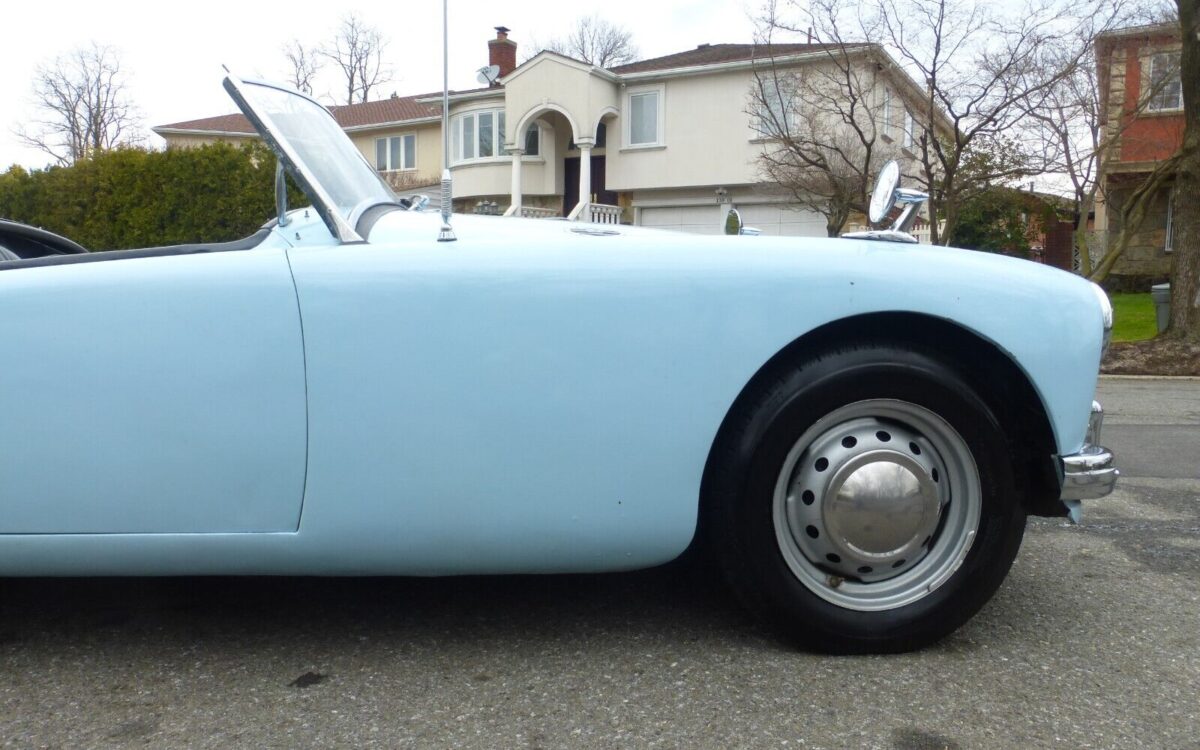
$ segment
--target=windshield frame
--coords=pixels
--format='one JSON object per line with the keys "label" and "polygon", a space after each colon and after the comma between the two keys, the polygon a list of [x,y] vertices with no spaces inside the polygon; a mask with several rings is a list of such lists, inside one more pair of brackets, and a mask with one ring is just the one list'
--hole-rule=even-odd
{"label": "windshield frame", "polygon": [[[223,82],[223,86],[240,109],[306,195],[333,236],[342,244],[362,243],[366,240],[356,231],[354,223],[363,212],[372,206],[386,204],[387,201],[362,201],[370,206],[356,205],[349,216],[344,216],[338,211],[336,202],[305,163],[303,159],[268,113],[254,108],[245,89],[249,85],[273,89],[309,101],[337,124],[328,109],[313,97],[289,87],[267,81],[239,78],[229,72]],[[385,189],[388,195],[394,195],[389,186],[370,165],[358,149],[352,145],[366,168]],[[339,124],[336,129],[346,137]]]}

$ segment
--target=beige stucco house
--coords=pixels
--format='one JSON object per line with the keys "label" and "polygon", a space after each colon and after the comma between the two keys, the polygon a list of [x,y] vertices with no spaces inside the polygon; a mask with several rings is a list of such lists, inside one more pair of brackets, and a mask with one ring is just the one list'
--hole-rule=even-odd
{"label": "beige stucco house", "polygon": [[[777,69],[820,64],[829,57],[820,45],[705,44],[687,51],[606,69],[545,50],[517,67],[515,43],[502,26],[488,44],[490,62],[499,69],[495,84],[449,95],[450,162],[455,210],[472,211],[482,204],[509,215],[556,216],[610,223],[622,222],[702,233],[720,233],[727,210],[736,205],[746,223],[767,234],[825,235],[825,218],[792,204],[784,192],[763,181],[757,160],[765,144],[749,101],[756,73],[768,59]],[[330,107],[331,111],[365,156],[399,189],[435,184],[441,175],[441,93]],[[902,146],[913,130],[904,102],[918,100],[921,90],[873,45],[862,45],[861,64],[873,72],[885,140]],[[155,127],[170,147],[254,137],[249,123],[238,114]]]}

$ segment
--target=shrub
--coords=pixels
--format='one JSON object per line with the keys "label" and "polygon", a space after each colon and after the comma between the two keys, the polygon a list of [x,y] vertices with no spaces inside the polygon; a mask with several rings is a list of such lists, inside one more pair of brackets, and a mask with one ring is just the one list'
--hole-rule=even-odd
{"label": "shrub", "polygon": [[[27,171],[16,165],[0,175],[0,217],[38,226],[72,239],[92,250],[124,249],[172,244],[228,241],[250,235],[274,215],[275,156],[260,142],[237,145],[217,143],[195,148],[181,148],[153,151],[137,148],[118,148],[69,166]],[[294,185],[289,188],[289,206],[299,206],[307,202]]]}

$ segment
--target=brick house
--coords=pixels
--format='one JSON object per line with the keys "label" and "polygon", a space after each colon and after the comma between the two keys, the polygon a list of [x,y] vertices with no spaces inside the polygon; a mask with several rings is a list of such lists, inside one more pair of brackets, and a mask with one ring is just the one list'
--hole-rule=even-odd
{"label": "brick house", "polygon": [[[1096,227],[1101,236],[1110,240],[1120,228],[1121,210],[1131,193],[1161,160],[1171,157],[1181,146],[1184,127],[1182,88],[1179,75],[1179,26],[1173,23],[1122,29],[1100,35],[1095,39],[1100,90],[1100,120],[1109,136],[1116,139],[1102,165],[1096,209]],[[1152,198],[1145,219],[1111,272],[1110,281],[1115,288],[1145,290],[1147,284],[1168,279],[1173,263],[1171,202],[1173,186],[1169,183]]]}

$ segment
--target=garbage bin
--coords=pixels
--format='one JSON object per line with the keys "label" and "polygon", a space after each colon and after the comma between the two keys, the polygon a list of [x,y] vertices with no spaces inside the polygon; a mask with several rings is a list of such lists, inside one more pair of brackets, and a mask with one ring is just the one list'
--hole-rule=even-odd
{"label": "garbage bin", "polygon": [[1157,329],[1160,334],[1167,328],[1169,317],[1170,287],[1170,283],[1164,283],[1160,284],[1152,285],[1151,292],[1156,312]]}

